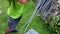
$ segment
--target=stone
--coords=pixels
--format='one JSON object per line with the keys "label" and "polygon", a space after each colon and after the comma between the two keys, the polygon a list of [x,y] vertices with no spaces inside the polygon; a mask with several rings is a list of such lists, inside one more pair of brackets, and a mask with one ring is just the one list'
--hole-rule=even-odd
{"label": "stone", "polygon": [[33,29],[31,29],[26,33],[24,34],[40,34],[38,32]]}
{"label": "stone", "polygon": [[60,0],[56,1],[60,4]]}

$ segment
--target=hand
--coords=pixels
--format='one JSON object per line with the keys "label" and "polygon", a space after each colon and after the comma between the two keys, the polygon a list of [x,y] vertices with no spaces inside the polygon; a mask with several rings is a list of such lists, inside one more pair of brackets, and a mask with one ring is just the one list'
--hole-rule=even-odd
{"label": "hand", "polygon": [[28,0],[17,0],[20,2],[24,4],[28,2]]}

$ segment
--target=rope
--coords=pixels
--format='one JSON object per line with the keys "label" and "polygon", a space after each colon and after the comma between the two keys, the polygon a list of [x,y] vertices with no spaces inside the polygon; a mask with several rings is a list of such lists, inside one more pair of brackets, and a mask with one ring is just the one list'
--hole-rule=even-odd
{"label": "rope", "polygon": [[24,26],[26,25],[26,27],[24,31],[24,33],[25,33],[32,20],[34,16],[37,11],[39,6],[40,6],[40,2],[42,1],[39,0],[38,4],[35,9],[33,13],[27,21],[25,25]]}
{"label": "rope", "polygon": [[[42,5],[40,4],[41,0],[38,0],[38,2],[34,11],[33,11],[33,14],[30,16],[30,18],[27,20],[27,22],[25,23],[25,25],[22,26],[21,29],[18,30],[22,30],[25,27],[25,30],[24,30],[23,34],[25,33],[40,5]],[[26,27],[25,27],[26,26]]]}

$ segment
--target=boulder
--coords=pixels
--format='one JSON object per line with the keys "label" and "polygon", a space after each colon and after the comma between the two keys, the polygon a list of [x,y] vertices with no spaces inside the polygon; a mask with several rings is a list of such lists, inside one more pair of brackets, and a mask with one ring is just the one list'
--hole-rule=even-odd
{"label": "boulder", "polygon": [[26,33],[24,34],[40,34],[38,32],[33,29],[31,29]]}

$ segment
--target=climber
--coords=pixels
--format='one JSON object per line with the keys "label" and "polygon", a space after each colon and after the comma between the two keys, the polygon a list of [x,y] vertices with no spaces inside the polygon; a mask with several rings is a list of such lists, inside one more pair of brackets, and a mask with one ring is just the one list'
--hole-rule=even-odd
{"label": "climber", "polygon": [[[18,23],[22,17],[22,10],[24,6],[24,4],[25,4],[29,1],[27,0],[8,0],[9,4],[9,7],[7,11],[8,17],[8,27],[5,32],[5,34],[9,34],[11,32],[18,32],[16,29],[16,27]],[[20,7],[20,8],[19,9],[19,7]]]}

